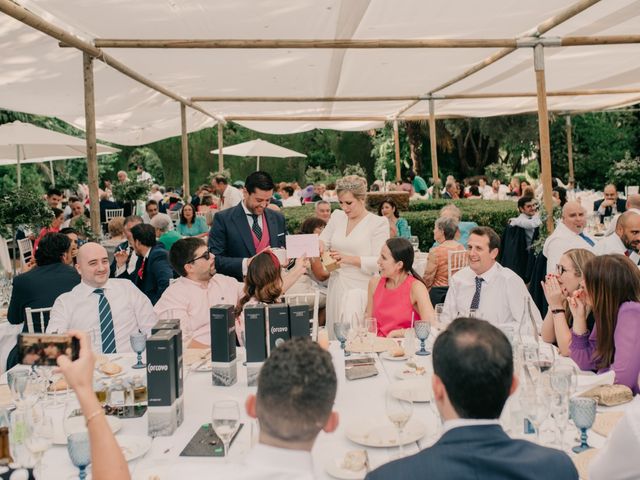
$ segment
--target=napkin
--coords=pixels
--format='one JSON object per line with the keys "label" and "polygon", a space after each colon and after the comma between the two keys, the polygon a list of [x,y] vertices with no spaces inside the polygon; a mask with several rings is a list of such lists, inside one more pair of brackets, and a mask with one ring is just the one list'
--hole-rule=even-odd
{"label": "napkin", "polygon": [[599,375],[577,375],[577,396],[579,396],[583,393],[597,386],[604,385],[613,385],[615,378],[615,371],[610,371]]}

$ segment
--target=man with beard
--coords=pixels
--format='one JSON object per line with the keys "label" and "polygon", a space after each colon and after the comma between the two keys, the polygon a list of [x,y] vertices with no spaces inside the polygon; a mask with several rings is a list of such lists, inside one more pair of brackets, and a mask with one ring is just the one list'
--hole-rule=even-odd
{"label": "man with beard", "polygon": [[627,211],[620,216],[617,222],[615,232],[598,243],[594,250],[597,255],[613,254],[615,253],[627,255],[637,266],[640,262],[640,257],[639,253],[640,247],[640,214],[633,211]]}
{"label": "man with beard", "polygon": [[172,245],[169,258],[172,267],[180,276],[164,292],[159,301],[155,304],[154,309],[159,318],[163,318],[167,315],[180,319],[181,327],[185,336],[190,343],[190,348],[208,348],[211,342],[210,333],[210,308],[217,304],[229,304],[236,305],[243,292],[243,284],[231,277],[216,273],[213,254],[208,251],[206,242],[202,239],[195,237],[188,237],[179,240]]}

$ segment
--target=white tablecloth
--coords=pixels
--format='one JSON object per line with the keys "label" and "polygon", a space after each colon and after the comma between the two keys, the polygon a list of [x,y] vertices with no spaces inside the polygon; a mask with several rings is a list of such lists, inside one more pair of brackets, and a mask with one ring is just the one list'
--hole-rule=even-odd
{"label": "white tablecloth", "polygon": [[0,374],[5,373],[6,364],[8,355],[16,344],[17,340],[17,335],[22,331],[23,325],[16,325],[10,324],[4,317],[0,322]]}

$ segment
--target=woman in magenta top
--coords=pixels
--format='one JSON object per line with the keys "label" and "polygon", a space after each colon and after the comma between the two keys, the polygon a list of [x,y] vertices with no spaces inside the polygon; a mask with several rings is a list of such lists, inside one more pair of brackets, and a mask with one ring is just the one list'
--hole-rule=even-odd
{"label": "woman in magenta top", "polygon": [[[573,318],[572,337],[570,347],[570,354],[581,370],[592,370],[601,373],[611,370],[615,372],[615,384],[625,385],[632,389],[634,394],[639,393],[638,380],[640,368],[640,270],[625,255],[615,254],[595,257],[587,263],[583,271],[584,281],[584,288],[575,292],[569,299],[569,304]],[[587,306],[591,306],[595,319],[594,329],[589,333],[586,321]]]}
{"label": "woman in magenta top", "polygon": [[425,319],[430,321],[433,317],[433,308],[429,299],[428,291],[422,279],[413,269],[414,250],[410,242],[404,238],[396,237],[387,240],[380,253],[378,264],[381,276],[374,276],[370,281],[368,287],[368,301],[365,316],[376,318],[378,325],[378,336],[403,336],[405,328],[411,328],[412,317],[414,320]]}

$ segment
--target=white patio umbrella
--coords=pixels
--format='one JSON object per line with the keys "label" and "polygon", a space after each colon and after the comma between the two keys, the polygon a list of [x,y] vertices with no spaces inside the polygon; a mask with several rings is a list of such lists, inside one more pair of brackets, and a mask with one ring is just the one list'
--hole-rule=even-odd
{"label": "white patio umbrella", "polygon": [[[86,157],[86,143],[84,139],[57,132],[26,123],[17,121],[0,126],[0,165],[17,165],[17,182],[20,187],[21,181],[20,165],[26,163],[34,163],[82,157]],[[97,144],[97,154],[101,155],[118,152],[118,149],[99,144]],[[52,175],[53,171],[52,164],[50,163]],[[56,179],[52,178],[54,185]]]}
{"label": "white patio umbrella", "polygon": [[[241,156],[246,157],[253,156],[257,157],[257,163],[256,170],[259,170],[261,157],[274,157],[278,158],[299,157],[306,158],[306,155],[268,142],[260,139],[254,140],[231,146],[222,148],[222,153],[226,155]],[[210,151],[214,154],[219,154],[219,149]]]}

